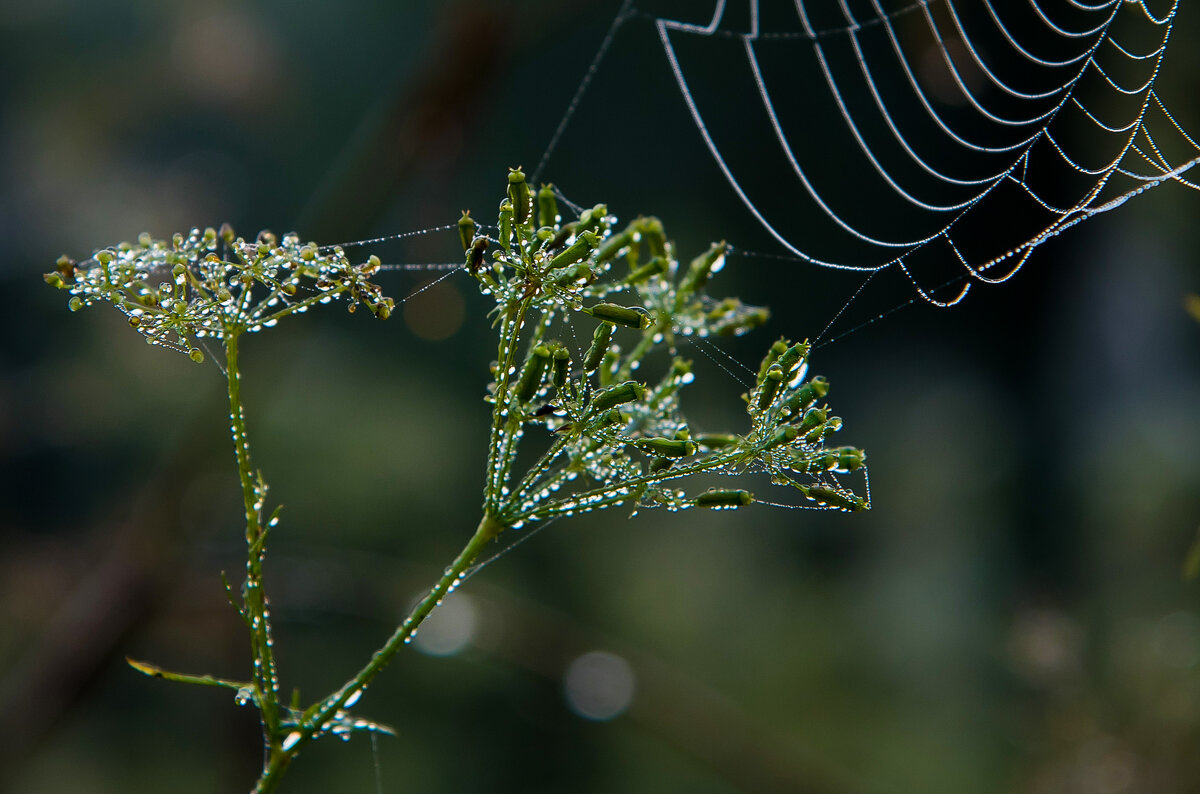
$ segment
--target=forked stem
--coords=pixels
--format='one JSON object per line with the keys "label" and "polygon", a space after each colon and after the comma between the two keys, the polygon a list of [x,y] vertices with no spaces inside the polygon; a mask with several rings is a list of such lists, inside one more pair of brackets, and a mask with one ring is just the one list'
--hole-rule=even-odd
{"label": "forked stem", "polygon": [[306,713],[299,726],[285,738],[277,752],[273,751],[254,790],[258,794],[274,791],[283,773],[300,750],[324,730],[326,725],[383,670],[400,649],[410,641],[426,618],[454,588],[485,547],[508,527],[489,516],[485,516],[480,522],[471,538],[430,591],[414,608],[384,645],[372,655],[371,660],[336,692]]}

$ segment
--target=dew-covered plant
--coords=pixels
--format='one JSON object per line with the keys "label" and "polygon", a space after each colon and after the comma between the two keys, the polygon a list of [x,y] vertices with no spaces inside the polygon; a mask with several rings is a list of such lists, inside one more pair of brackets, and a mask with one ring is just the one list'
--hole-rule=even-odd
{"label": "dew-covered plant", "polygon": [[[486,396],[492,409],[480,522],[463,549],[384,645],[336,691],[305,705],[298,692],[283,700],[263,571],[267,541],[279,528],[280,507],[268,508],[266,479],[254,468],[240,391],[239,344],[241,337],[340,298],[387,319],[395,305],[373,280],[382,271],[377,257],[354,265],[340,247],[302,244],[297,236],[261,234],[253,243],[237,237],[230,228],[198,230],[163,241],[148,237],[100,251],[81,264],[62,258],[46,282],[70,292],[71,310],[102,302],[114,304],[149,342],[205,360],[201,347],[211,339],[228,384],[231,430],[245,513],[246,576],[238,589],[225,580],[226,595],[249,632],[252,664],[246,681],[178,673],[130,659],[133,668],[157,678],[234,689],[236,702],[260,711],[265,759],[255,791],[274,791],[288,766],[309,743],[324,736],[389,730],[350,713],[370,683],[489,549],[555,519],[618,507],[732,510],[758,501],[748,487],[750,477],[790,488],[809,506],[858,512],[869,503],[836,477],[864,467],[862,450],[828,443],[843,423],[823,404],[830,385],[822,376],[808,376],[809,345],[781,339],[771,345],[744,400],[747,423],[733,432],[699,432],[690,426],[681,409],[680,393],[695,381],[692,364],[678,353],[692,337],[741,335],[766,321],[767,309],[707,295],[707,284],[723,265],[727,246],[718,242],[685,265],[657,219],[640,217],[618,232],[604,204],[563,223],[552,187],[543,186],[534,197],[520,169],[512,169],[493,236],[464,213],[458,224],[467,271],[490,300],[498,342]],[[732,479],[731,487],[703,487],[716,474]]]}

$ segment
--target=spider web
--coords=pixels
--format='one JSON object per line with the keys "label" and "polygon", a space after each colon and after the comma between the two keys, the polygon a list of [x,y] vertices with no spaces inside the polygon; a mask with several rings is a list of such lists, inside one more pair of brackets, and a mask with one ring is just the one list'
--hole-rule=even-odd
{"label": "spider web", "polygon": [[1134,196],[1170,180],[1197,189],[1183,174],[1199,161],[1200,150],[1155,90],[1179,2],[1175,0],[1156,10],[1148,0],[920,0],[903,4],[881,0],[842,0],[815,3],[802,0],[716,0],[710,19],[684,21],[650,13],[683,99],[717,166],[751,214],[793,257],[815,265],[869,272],[898,267],[924,299],[943,307],[961,301],[975,282],[998,283],[1012,277],[1040,244],[1077,223],[1117,207]]}

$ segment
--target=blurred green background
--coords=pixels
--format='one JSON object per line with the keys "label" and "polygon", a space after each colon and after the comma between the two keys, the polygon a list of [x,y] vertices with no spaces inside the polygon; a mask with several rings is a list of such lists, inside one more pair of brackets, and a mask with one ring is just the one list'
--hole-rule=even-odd
{"label": "blurred green background", "polygon": [[[478,632],[460,653],[402,653],[357,709],[396,728],[398,737],[319,742],[291,768],[284,790],[458,792],[1162,792],[1200,791],[1200,585],[1182,581],[1179,568],[1200,521],[1200,327],[1183,312],[1183,295],[1200,290],[1200,199],[1169,185],[1043,246],[1021,276],[945,312],[916,304],[817,351],[813,367],[833,381],[831,404],[847,421],[841,440],[869,451],[874,510],[857,516],[753,508],[732,514],[618,513],[557,524],[488,567],[462,590]],[[534,167],[617,7],[617,2],[383,2],[49,0],[0,6],[0,236],[6,304],[0,356],[0,788],[25,792],[242,791],[259,765],[257,720],[223,692],[148,681],[124,665],[126,654],[176,669],[239,678],[249,663],[246,639],[220,588],[219,571],[239,572],[238,501],[218,369],[142,344],[116,312],[67,313],[64,297],[40,281],[61,252],[80,257],[119,240],[229,221],[245,235],[267,227],[330,243],[452,223],[465,206],[490,222],[509,165]],[[481,398],[493,349],[482,299],[457,276],[411,302],[387,324],[332,309],[245,342],[245,397],[258,463],[286,511],[267,564],[285,685],[317,698],[359,666],[468,537],[476,521],[488,414]],[[716,239],[771,250],[705,153],[645,19],[623,28],[545,175],[579,204],[605,201],[621,218],[657,213],[686,256]],[[775,335],[816,336],[859,282],[789,263],[734,259],[712,289],[774,306],[773,327],[726,350],[752,364]],[[627,658],[637,679],[633,706],[611,722],[582,720],[564,702],[562,676],[571,659],[598,648]],[[1184,6],[1159,89],[1186,127],[1200,130],[1200,13]],[[711,365],[690,397],[699,417],[734,428],[742,387]],[[448,262],[462,255],[454,234],[432,234],[380,249],[386,262]],[[419,289],[426,275],[394,274],[392,295]],[[912,296],[901,284],[880,299],[894,307]]]}

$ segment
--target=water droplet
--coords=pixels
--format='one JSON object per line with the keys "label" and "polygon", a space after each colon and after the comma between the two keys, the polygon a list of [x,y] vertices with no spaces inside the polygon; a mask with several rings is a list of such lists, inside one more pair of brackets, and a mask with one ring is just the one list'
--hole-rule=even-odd
{"label": "water droplet", "polygon": [[285,739],[281,745],[281,749],[286,752],[290,750],[299,742],[302,737],[302,734],[298,732],[291,732]]}

